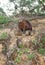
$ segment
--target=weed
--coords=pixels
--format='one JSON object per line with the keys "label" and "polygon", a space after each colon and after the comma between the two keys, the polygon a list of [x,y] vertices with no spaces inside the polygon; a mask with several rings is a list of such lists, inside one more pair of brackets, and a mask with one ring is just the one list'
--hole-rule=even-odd
{"label": "weed", "polygon": [[22,48],[24,47],[23,44],[21,44],[17,47]]}
{"label": "weed", "polygon": [[5,24],[9,22],[9,18],[5,16],[0,16],[0,24]]}
{"label": "weed", "polygon": [[0,39],[7,39],[8,38],[8,34],[6,32],[3,32],[2,34],[1,32]]}
{"label": "weed", "polygon": [[18,23],[18,19],[14,18],[11,18],[9,19],[15,23]]}
{"label": "weed", "polygon": [[19,56],[17,57],[16,57],[15,61],[16,63],[20,63],[21,62],[21,58]]}
{"label": "weed", "polygon": [[25,48],[24,51],[24,53],[27,53],[29,50],[29,48]]}
{"label": "weed", "polygon": [[35,55],[33,53],[28,55],[28,59],[31,60],[33,59]]}
{"label": "weed", "polygon": [[38,49],[38,50],[40,54],[45,54],[45,49],[41,48]]}
{"label": "weed", "polygon": [[37,39],[33,40],[34,45],[38,44],[37,43],[37,40],[35,40]]}
{"label": "weed", "polygon": [[18,50],[17,52],[19,55],[23,54],[23,51],[22,50]]}
{"label": "weed", "polygon": [[43,43],[39,43],[39,48],[42,48],[43,47]]}
{"label": "weed", "polygon": [[43,44],[44,42],[45,44],[45,35],[44,35],[41,40]]}

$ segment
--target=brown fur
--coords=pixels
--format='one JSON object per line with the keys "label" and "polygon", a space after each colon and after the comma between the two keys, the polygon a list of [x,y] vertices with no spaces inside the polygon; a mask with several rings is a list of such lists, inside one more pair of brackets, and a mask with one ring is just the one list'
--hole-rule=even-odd
{"label": "brown fur", "polygon": [[23,20],[18,23],[18,28],[23,32],[28,31],[26,30],[32,31],[32,26],[30,22],[26,20],[23,19]]}

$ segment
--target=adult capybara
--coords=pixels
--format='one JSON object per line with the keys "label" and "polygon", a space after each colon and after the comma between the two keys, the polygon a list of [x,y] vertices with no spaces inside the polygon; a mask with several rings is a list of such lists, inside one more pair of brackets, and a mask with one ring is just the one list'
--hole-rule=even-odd
{"label": "adult capybara", "polygon": [[18,27],[21,31],[25,33],[27,31],[31,32],[28,34],[31,34],[32,30],[32,26],[30,22],[27,20],[24,19],[18,23]]}

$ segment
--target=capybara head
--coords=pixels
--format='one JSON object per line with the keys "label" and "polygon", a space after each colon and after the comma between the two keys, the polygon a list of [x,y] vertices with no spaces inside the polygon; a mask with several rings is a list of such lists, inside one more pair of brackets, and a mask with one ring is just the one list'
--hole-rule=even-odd
{"label": "capybara head", "polygon": [[18,23],[18,27],[20,31],[21,30],[23,32],[30,31],[31,34],[32,30],[32,26],[31,23],[27,20],[24,19]]}

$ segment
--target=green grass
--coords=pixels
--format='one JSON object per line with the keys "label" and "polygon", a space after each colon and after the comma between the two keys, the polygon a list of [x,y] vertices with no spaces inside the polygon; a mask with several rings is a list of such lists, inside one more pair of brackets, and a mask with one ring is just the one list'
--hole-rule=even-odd
{"label": "green grass", "polygon": [[7,24],[9,22],[9,18],[6,16],[0,16],[0,24]]}
{"label": "green grass", "polygon": [[18,19],[14,18],[11,17],[10,20],[15,23],[18,23],[20,21]]}
{"label": "green grass", "polygon": [[33,39],[33,44],[36,45],[37,45],[37,39],[35,39],[34,41]]}
{"label": "green grass", "polygon": [[19,50],[17,51],[18,55],[19,55],[23,54],[23,50]]}
{"label": "green grass", "polygon": [[43,43],[40,43],[38,44],[40,49],[41,48],[43,47]]}
{"label": "green grass", "polygon": [[44,35],[41,40],[43,44],[44,42],[45,44],[45,35]]}
{"label": "green grass", "polygon": [[43,48],[45,44],[45,34],[41,39],[40,43],[41,42],[40,44],[39,42],[39,46],[38,51],[39,53],[44,55],[45,53],[45,48]]}
{"label": "green grass", "polygon": [[29,52],[29,48],[23,48],[25,49],[21,49],[17,50],[18,55],[22,55],[24,53],[28,53]]}
{"label": "green grass", "polygon": [[19,20],[15,18],[11,17],[13,18],[9,17],[0,15],[0,24],[8,24],[10,22],[18,23]]}
{"label": "green grass", "polygon": [[24,51],[24,53],[28,53],[29,49],[30,48],[25,48]]}
{"label": "green grass", "polygon": [[4,27],[0,25],[0,29],[2,29]]}
{"label": "green grass", "polygon": [[4,32],[0,34],[0,39],[7,39],[8,38],[8,34],[5,32]]}
{"label": "green grass", "polygon": [[32,53],[33,54],[28,54],[28,59],[31,60],[36,56]]}
{"label": "green grass", "polygon": [[19,56],[15,58],[15,62],[18,63],[19,63],[21,62],[21,58]]}
{"label": "green grass", "polygon": [[21,44],[17,47],[22,48],[24,47],[23,44]]}
{"label": "green grass", "polygon": [[39,48],[38,51],[40,54],[45,54],[45,49],[41,48]]}

